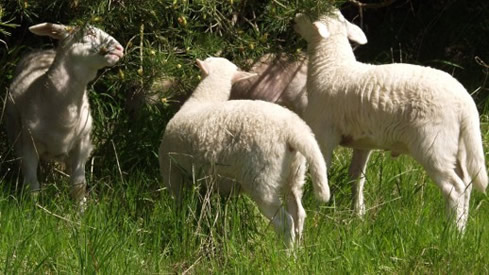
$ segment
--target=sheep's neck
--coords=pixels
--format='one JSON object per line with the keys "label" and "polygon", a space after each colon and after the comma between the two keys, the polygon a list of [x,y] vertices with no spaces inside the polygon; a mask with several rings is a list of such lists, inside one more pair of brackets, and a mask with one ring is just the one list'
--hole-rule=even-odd
{"label": "sheep's neck", "polygon": [[343,35],[333,35],[325,40],[324,40],[313,43],[309,43],[308,49],[310,60],[311,68],[317,67],[316,68],[320,67],[325,70],[333,69],[338,66],[344,66],[356,62],[356,59],[350,44],[347,38]]}
{"label": "sheep's neck", "polygon": [[[309,58],[310,56],[308,67],[308,80],[313,87],[320,86],[324,87],[327,86],[336,86],[339,79],[337,73],[343,74],[346,67],[347,68],[354,68],[353,64],[357,62],[348,39],[343,35],[333,35],[325,40],[309,43],[308,50]],[[318,81],[321,83],[313,83]]]}
{"label": "sheep's neck", "polygon": [[47,80],[47,86],[49,93],[44,94],[47,97],[51,97],[51,100],[61,102],[65,105],[72,104],[80,105],[83,97],[85,95],[88,82],[94,79],[96,75],[96,69],[95,71],[84,66],[77,65],[77,62],[72,62],[65,56],[58,54],[55,58],[51,66],[46,74]]}
{"label": "sheep's neck", "polygon": [[226,77],[226,74],[220,75],[214,74],[206,77],[202,80],[196,88],[192,95],[187,102],[220,102],[229,100],[231,88],[232,86],[231,81],[231,77]]}

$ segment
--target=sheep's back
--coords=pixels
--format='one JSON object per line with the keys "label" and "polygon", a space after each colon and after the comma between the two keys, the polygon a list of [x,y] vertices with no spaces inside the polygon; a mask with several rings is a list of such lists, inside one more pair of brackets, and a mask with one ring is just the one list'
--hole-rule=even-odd
{"label": "sheep's back", "polygon": [[314,123],[322,122],[333,127],[350,140],[364,140],[365,148],[388,147],[399,142],[406,142],[402,139],[413,139],[412,134],[419,129],[430,127],[439,127],[452,128],[457,132],[460,119],[464,112],[477,112],[473,100],[461,84],[447,73],[427,67],[405,64],[372,65],[357,63],[359,66],[347,66],[329,71],[315,82],[316,86],[310,86],[309,105],[306,114],[306,121]]}
{"label": "sheep's back", "polygon": [[192,155],[196,162],[219,164],[223,170],[228,170],[234,173],[246,173],[248,168],[267,165],[271,163],[279,163],[285,155],[283,151],[288,150],[286,141],[289,124],[294,124],[298,121],[307,127],[298,116],[286,109],[275,104],[259,101],[239,100],[225,102],[204,104],[193,106],[180,111],[171,119],[166,128],[162,145],[166,147],[168,151]]}

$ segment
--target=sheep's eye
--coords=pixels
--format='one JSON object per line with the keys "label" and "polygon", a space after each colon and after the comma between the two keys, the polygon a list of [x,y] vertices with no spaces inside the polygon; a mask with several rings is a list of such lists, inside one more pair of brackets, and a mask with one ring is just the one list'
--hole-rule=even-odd
{"label": "sheep's eye", "polygon": [[95,31],[92,29],[88,29],[86,33],[87,36],[94,37],[96,36]]}
{"label": "sheep's eye", "polygon": [[106,48],[108,47],[102,46],[99,50],[99,54],[104,55],[108,53],[110,51]]}

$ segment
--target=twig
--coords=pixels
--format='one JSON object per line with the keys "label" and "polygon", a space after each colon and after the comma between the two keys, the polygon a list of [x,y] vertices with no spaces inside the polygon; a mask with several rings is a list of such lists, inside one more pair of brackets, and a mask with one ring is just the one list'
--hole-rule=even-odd
{"label": "twig", "polygon": [[474,58],[477,64],[484,67],[489,69],[489,65],[483,61],[480,57],[476,56],[474,57],[476,58]]}
{"label": "twig", "polygon": [[66,177],[70,177],[70,175],[69,175],[63,171],[56,168],[56,167],[52,169],[54,170],[54,171]]}
{"label": "twig", "polygon": [[363,3],[357,0],[348,0],[348,2],[358,7],[360,19],[360,27],[363,28],[363,9],[377,9],[381,8],[386,7],[392,4],[398,0],[385,0],[384,2],[378,3]]}
{"label": "twig", "polygon": [[112,139],[111,142],[114,150],[116,161],[118,169],[121,179],[122,183],[126,183],[124,181],[123,174],[121,169],[119,160],[115,144]]}
{"label": "twig", "polygon": [[384,205],[387,204],[388,204],[394,201],[401,199],[400,195],[399,197],[393,199],[379,204],[377,205],[375,205],[367,209],[366,211],[369,211]]}
{"label": "twig", "polygon": [[[6,107],[7,101],[8,96],[7,95],[4,99],[2,111],[0,117],[0,121],[3,121],[4,114]],[[9,90],[7,87],[6,90],[6,94],[9,95],[11,94],[9,94]]]}
{"label": "twig", "polygon": [[[77,224],[75,225],[81,226],[81,223],[73,221],[69,219],[59,215],[52,212],[40,205],[41,204],[36,203],[36,206],[44,211],[50,215],[51,215],[62,220],[72,224]],[[96,228],[91,226],[87,226],[88,228],[96,230]]]}
{"label": "twig", "polygon": [[203,256],[199,256],[195,262],[188,268],[183,272],[182,271],[182,275],[184,275],[188,273],[200,260],[202,257]]}
{"label": "twig", "polygon": [[272,1],[283,8],[287,8],[287,6],[283,4],[276,0],[274,0]]}
{"label": "twig", "polygon": [[377,9],[389,6],[390,5],[397,1],[398,0],[386,0],[382,2],[378,3],[363,3],[357,0],[349,0],[347,1],[355,5],[360,8],[373,9]]}

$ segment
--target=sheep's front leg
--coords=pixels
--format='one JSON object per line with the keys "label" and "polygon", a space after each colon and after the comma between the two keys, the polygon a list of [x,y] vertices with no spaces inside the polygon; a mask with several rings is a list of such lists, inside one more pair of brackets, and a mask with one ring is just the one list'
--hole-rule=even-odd
{"label": "sheep's front leg", "polygon": [[34,144],[32,140],[29,140],[23,144],[21,151],[22,151],[21,156],[21,167],[24,179],[23,180],[24,185],[28,185],[29,183],[33,199],[37,199],[40,189],[40,185],[37,176],[37,170],[39,162],[39,157],[36,149]]}
{"label": "sheep's front leg", "polygon": [[341,135],[340,135],[332,128],[326,128],[322,129],[317,130],[319,131],[314,131],[315,136],[316,135],[319,145],[327,166],[328,170],[331,166],[332,155],[334,150],[340,143],[341,139]]}
{"label": "sheep's front leg", "polygon": [[349,170],[349,176],[353,183],[352,188],[352,207],[356,215],[360,217],[364,215],[366,211],[365,207],[363,191],[365,182],[365,175],[367,164],[370,154],[371,150],[360,150],[354,149],[352,159]]}
{"label": "sheep's front leg", "polygon": [[83,209],[86,200],[86,186],[85,169],[85,165],[88,159],[92,149],[92,144],[91,144],[89,135],[86,135],[72,150],[69,157],[70,164],[71,170],[71,189],[72,187],[71,195],[74,200],[78,202]]}

